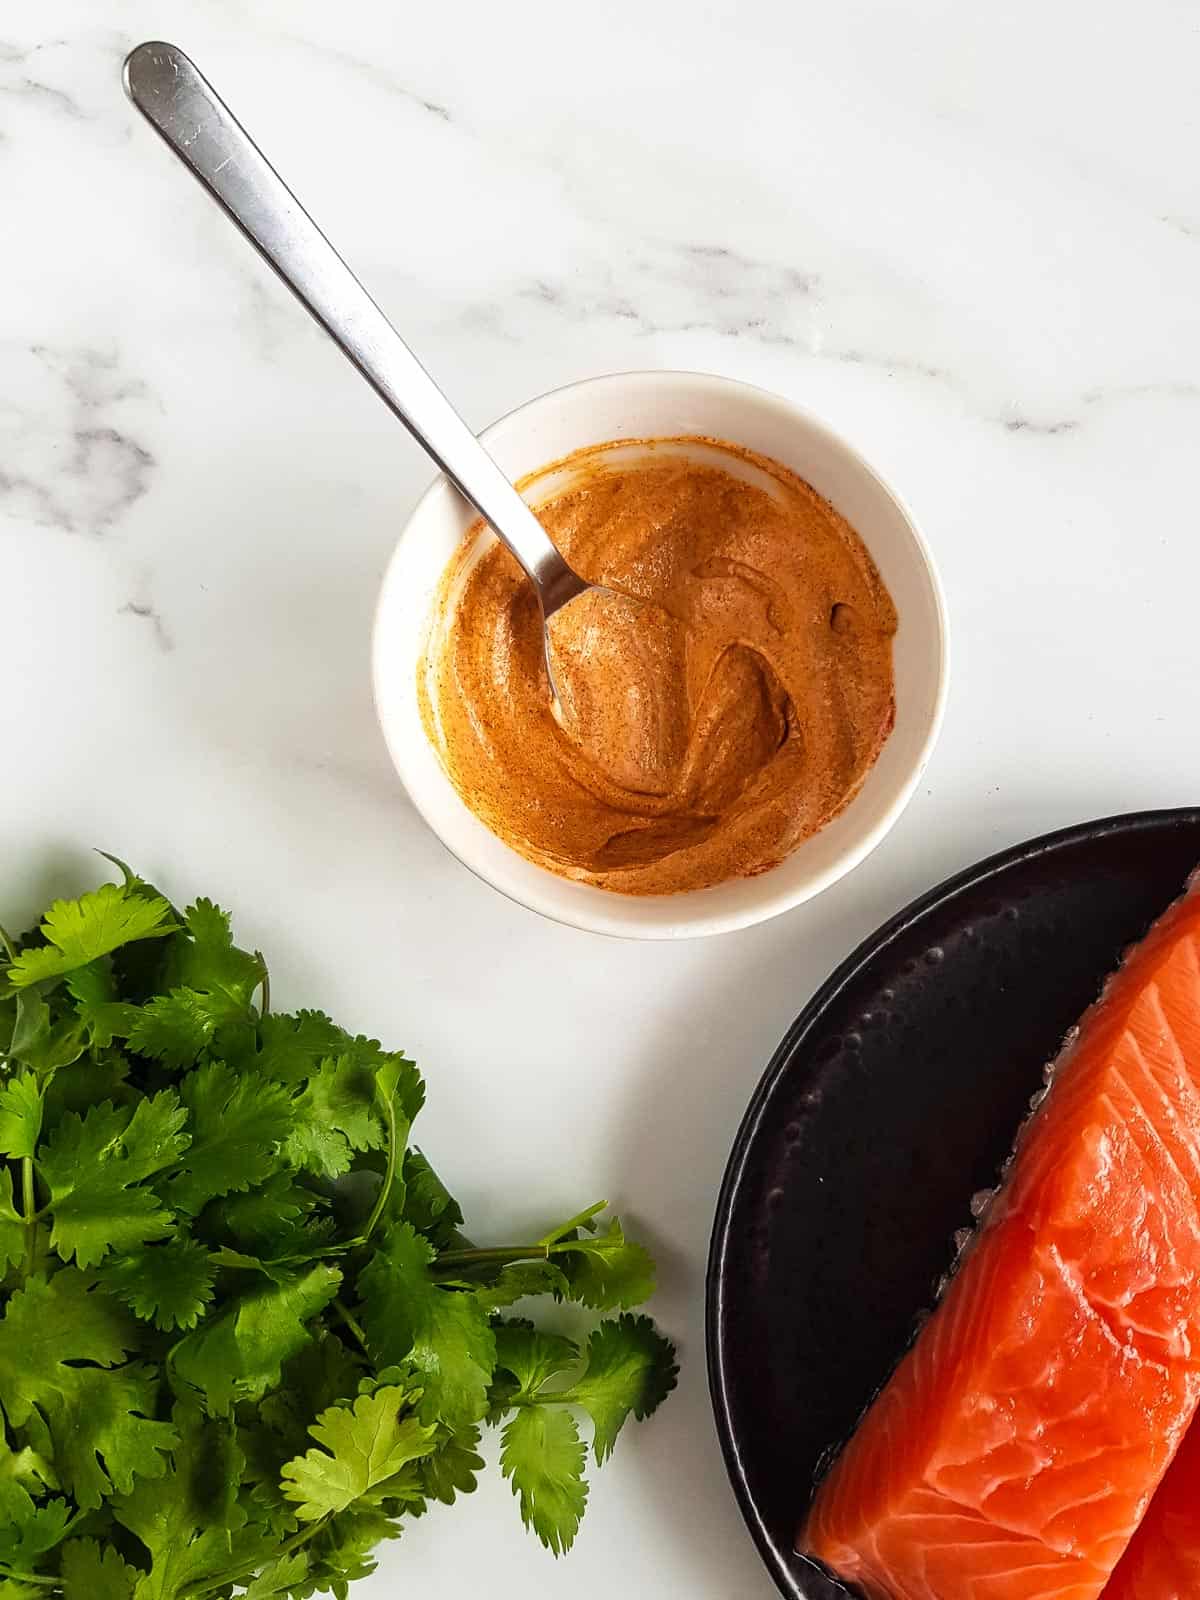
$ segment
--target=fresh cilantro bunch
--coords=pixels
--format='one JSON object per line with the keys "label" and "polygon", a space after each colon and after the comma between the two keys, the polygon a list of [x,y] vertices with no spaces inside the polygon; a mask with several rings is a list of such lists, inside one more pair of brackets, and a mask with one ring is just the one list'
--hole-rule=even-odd
{"label": "fresh cilantro bunch", "polygon": [[[0,1600],[192,1600],[244,1591],[248,1600],[334,1592],[373,1569],[372,1549],[436,1501],[447,1505],[475,1486],[481,1426],[502,1426],[500,1458],[526,1523],[556,1555],[570,1548],[587,1500],[580,1415],[590,1419],[595,1462],[605,1461],[627,1416],[646,1417],[675,1384],[673,1349],[646,1317],[629,1314],[653,1289],[652,1261],[597,1204],[528,1245],[479,1248],[464,1234],[462,1212],[409,1137],[425,1088],[411,1060],[344,1031],[319,1012],[272,1014],[264,959],[233,945],[227,914],[203,898],[181,912],[122,865],[124,881],[52,906],[38,930],[19,943],[0,938]],[[548,1296],[619,1314],[600,1321],[584,1346],[505,1313],[529,1296]]]}

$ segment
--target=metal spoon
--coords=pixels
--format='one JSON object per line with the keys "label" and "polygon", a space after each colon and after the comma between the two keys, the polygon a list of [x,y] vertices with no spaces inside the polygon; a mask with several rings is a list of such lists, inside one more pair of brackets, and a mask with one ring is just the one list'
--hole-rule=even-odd
{"label": "metal spoon", "polygon": [[[601,585],[590,585],[572,569],[525,502],[205,78],[183,51],[168,43],[146,42],[133,49],[124,65],[124,83],[129,98],[214,197],[513,554],[535,587],[545,623],[573,599]],[[542,626],[548,676],[555,693],[548,635]]]}

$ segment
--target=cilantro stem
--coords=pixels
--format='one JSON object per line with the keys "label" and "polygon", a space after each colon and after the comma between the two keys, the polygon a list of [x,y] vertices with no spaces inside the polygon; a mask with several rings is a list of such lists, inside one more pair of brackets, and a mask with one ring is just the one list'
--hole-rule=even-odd
{"label": "cilantro stem", "polygon": [[[218,1577],[210,1579],[186,1591],[193,1600],[202,1600],[203,1596],[215,1593],[232,1583],[241,1582],[268,1563],[260,1558],[229,1569]],[[326,1514],[282,1544],[270,1559],[272,1563],[281,1559],[299,1549],[325,1527],[330,1519]]]}
{"label": "cilantro stem", "polygon": [[[336,1245],[326,1246],[317,1251],[281,1258],[284,1262],[293,1263],[327,1259],[331,1256],[343,1254],[366,1246],[383,1213],[393,1186],[400,1154],[397,1121],[391,1095],[376,1091],[381,1104],[387,1132],[387,1155],[385,1169],[373,1207],[360,1234]],[[355,1326],[347,1316],[348,1325],[359,1336]],[[345,1314],[338,1301],[335,1305]]]}
{"label": "cilantro stem", "polygon": [[546,1242],[520,1246],[477,1248],[454,1250],[441,1253],[433,1264],[435,1269],[465,1265],[471,1265],[488,1263],[505,1264],[523,1259],[549,1259],[554,1247]]}
{"label": "cilantro stem", "polygon": [[26,1229],[25,1250],[23,1269],[25,1277],[32,1276],[36,1267],[37,1239],[37,1213],[34,1180],[34,1165],[32,1157],[23,1157],[21,1165],[22,1197],[22,1211]]}
{"label": "cilantro stem", "polygon": [[15,962],[17,958],[17,952],[15,944],[3,926],[4,925],[0,925],[0,945],[4,950],[9,962]]}
{"label": "cilantro stem", "polygon": [[385,1170],[375,1202],[356,1245],[360,1247],[366,1245],[379,1221],[393,1187],[398,1160],[398,1131],[394,1105],[389,1094],[380,1095],[388,1136],[388,1149]]}
{"label": "cilantro stem", "polygon": [[377,1095],[381,1104],[387,1132],[387,1155],[385,1168],[372,1209],[361,1232],[353,1238],[324,1246],[319,1250],[281,1257],[274,1264],[297,1264],[317,1260],[325,1260],[366,1246],[381,1218],[392,1190],[401,1152],[395,1108],[390,1095],[380,1092],[377,1087]]}
{"label": "cilantro stem", "polygon": [[365,1333],[361,1326],[339,1297],[335,1297],[332,1303],[335,1310],[341,1318],[364,1352],[369,1354]]}
{"label": "cilantro stem", "polygon": [[26,1583],[57,1588],[61,1585],[61,1578],[54,1576],[33,1573],[11,1568],[6,1564],[0,1564],[0,1577],[17,1582]]}
{"label": "cilantro stem", "polygon": [[464,1249],[441,1252],[434,1264],[435,1268],[492,1263],[503,1264],[522,1259],[549,1259],[554,1255],[571,1250],[576,1242],[564,1239],[566,1235],[586,1226],[592,1218],[607,1207],[608,1201],[601,1200],[562,1224],[536,1243],[525,1245]]}
{"label": "cilantro stem", "polygon": [[257,953],[262,965],[261,992],[260,997],[260,1020],[268,1014],[270,1009],[270,983],[269,972],[263,959],[261,953]]}
{"label": "cilantro stem", "polygon": [[551,1245],[562,1239],[566,1234],[586,1225],[600,1212],[606,1209],[608,1203],[606,1199],[597,1202],[559,1226],[541,1240],[540,1244]]}

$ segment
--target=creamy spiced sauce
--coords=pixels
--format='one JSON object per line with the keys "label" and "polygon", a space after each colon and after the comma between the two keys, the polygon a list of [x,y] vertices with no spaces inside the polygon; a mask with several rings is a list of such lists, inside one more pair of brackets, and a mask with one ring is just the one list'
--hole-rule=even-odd
{"label": "creamy spiced sauce", "polygon": [[473,528],[442,581],[442,621],[420,675],[425,727],[463,800],[497,835],[526,857],[563,876],[629,894],[663,894],[705,887],[772,868],[845,806],[859,788],[894,724],[892,644],[897,614],[867,551],[850,525],[805,482],[772,461],[721,442],[718,447],[770,481],[765,488],[711,464],[714,441],[668,441],[709,448],[690,460],[648,442],[633,463],[603,446],[570,458],[571,486],[538,507],[538,515],[577,572],[630,598],[583,597],[551,622],[556,675],[565,714],[555,717],[543,656],[541,619],[534,592],[515,561],[497,541],[468,569],[479,531]]}

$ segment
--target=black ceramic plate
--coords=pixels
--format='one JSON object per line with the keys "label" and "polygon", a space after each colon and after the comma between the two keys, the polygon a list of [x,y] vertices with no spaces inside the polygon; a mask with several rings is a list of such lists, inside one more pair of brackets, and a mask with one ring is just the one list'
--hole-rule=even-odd
{"label": "black ceramic plate", "polygon": [[777,1050],[745,1116],[724,1178],[711,1245],[707,1294],[709,1379],[726,1463],[746,1521],[781,1592],[795,1600],[830,1600],[846,1592],[792,1552],[795,1530],[822,1464],[844,1440],[908,1343],[952,1257],[954,1232],[971,1223],[969,1198],[994,1182],[1047,1061],[1127,947],[1177,894],[1200,858],[1200,809],[1146,813],[1086,824],[1011,849],[950,881],[897,916],[856,951],[806,1007]]}

